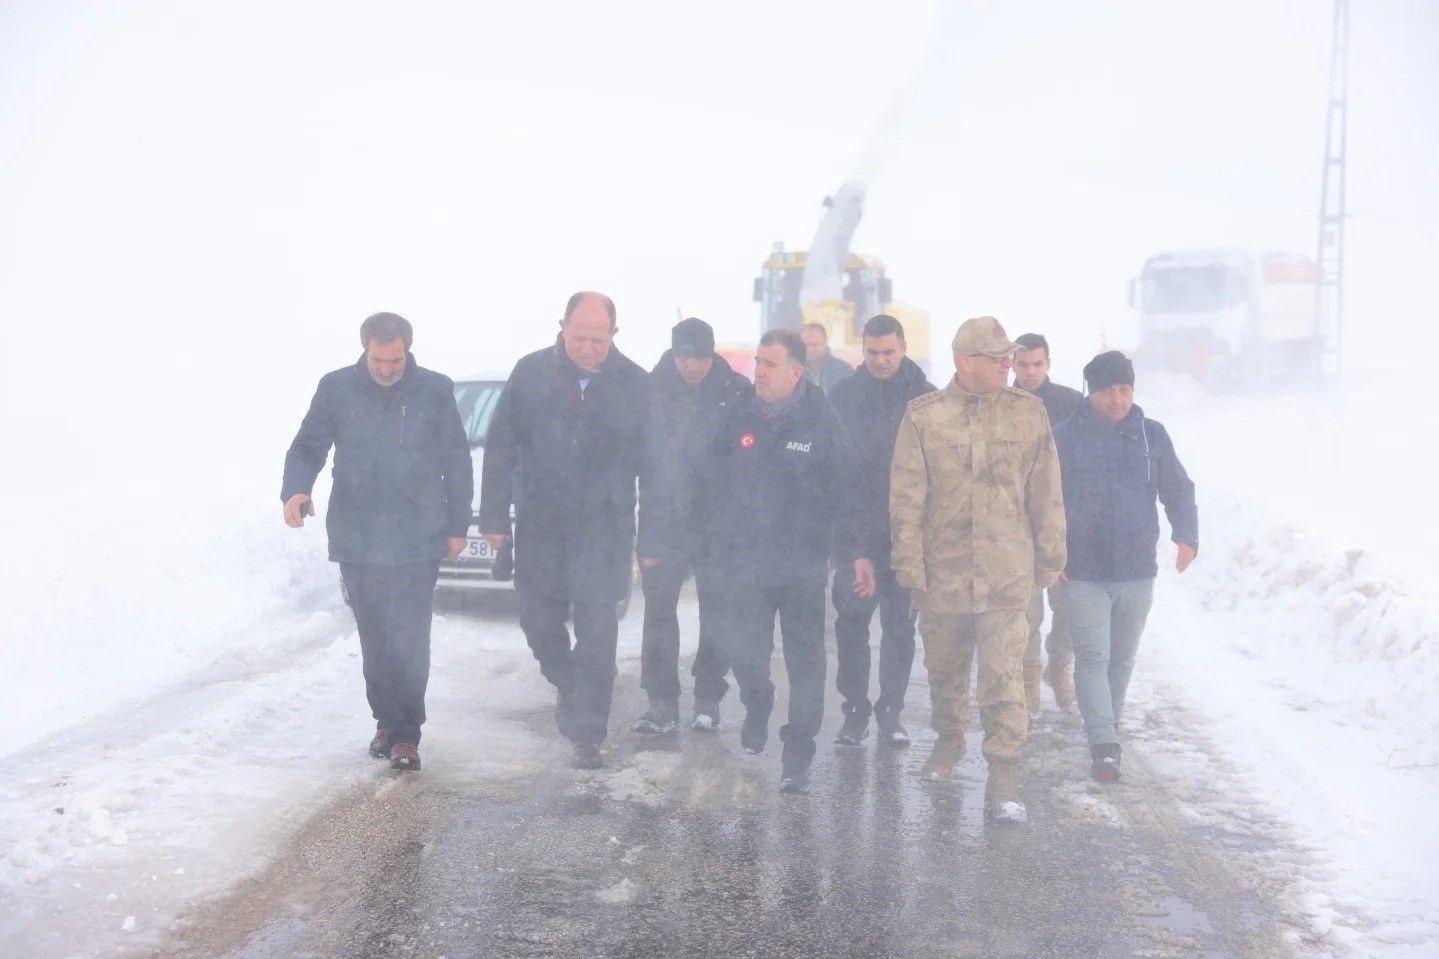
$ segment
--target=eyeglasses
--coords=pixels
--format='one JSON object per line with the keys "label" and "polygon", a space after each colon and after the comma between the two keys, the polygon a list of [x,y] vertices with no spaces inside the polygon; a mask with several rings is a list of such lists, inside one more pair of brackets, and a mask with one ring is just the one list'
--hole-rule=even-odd
{"label": "eyeglasses", "polygon": [[962,355],[972,358],[984,358],[992,360],[998,363],[1006,361],[1012,361],[1014,357],[1014,352],[1010,352],[998,356],[986,353],[966,353]]}

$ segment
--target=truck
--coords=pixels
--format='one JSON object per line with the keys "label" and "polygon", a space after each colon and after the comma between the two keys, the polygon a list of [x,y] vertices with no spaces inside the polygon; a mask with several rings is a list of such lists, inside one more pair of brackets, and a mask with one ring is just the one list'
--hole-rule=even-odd
{"label": "truck", "polygon": [[1330,333],[1327,320],[1316,310],[1317,266],[1312,257],[1292,252],[1235,249],[1163,251],[1147,259],[1139,276],[1130,281],[1129,304],[1138,312],[1138,339],[1135,362],[1150,368],[1187,372],[1206,385],[1257,385],[1292,381],[1318,372]]}
{"label": "truck", "polygon": [[[928,312],[893,300],[893,286],[883,263],[874,255],[850,252],[849,245],[863,215],[864,186],[850,182],[824,201],[822,218],[808,250],[787,250],[783,243],[775,243],[753,284],[753,300],[761,306],[757,337],[776,327],[798,330],[807,323],[818,323],[826,329],[830,351],[856,367],[862,360],[862,331],[865,321],[882,312],[896,317],[904,327],[909,357],[929,372],[930,345]],[[752,375],[754,343],[722,346],[719,350],[736,370]]]}

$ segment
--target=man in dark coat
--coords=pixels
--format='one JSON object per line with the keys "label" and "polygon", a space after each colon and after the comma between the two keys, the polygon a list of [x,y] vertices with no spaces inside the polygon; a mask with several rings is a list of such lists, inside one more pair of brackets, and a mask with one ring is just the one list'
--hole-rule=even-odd
{"label": "man in dark coat", "polygon": [[1075,686],[1091,752],[1093,777],[1107,783],[1118,779],[1121,753],[1116,733],[1158,571],[1156,547],[1160,532],[1156,500],[1164,505],[1177,549],[1176,569],[1183,574],[1199,549],[1195,487],[1178,458],[1166,429],[1134,404],[1134,368],[1129,359],[1115,350],[1096,356],[1083,370],[1090,396],[1053,433],[1060,461],[1067,526],[1067,565],[1061,592],[1075,654]]}
{"label": "man in dark coat", "polygon": [[790,690],[788,722],[779,730],[783,742],[781,792],[802,793],[808,791],[808,772],[822,719],[826,664],[824,641],[824,595],[831,547],[839,561],[852,567],[860,596],[874,593],[874,568],[853,527],[835,524],[852,510],[853,453],[844,430],[821,390],[804,378],[804,343],[793,330],[770,330],[761,339],[756,354],[754,390],[733,407],[713,446],[703,501],[710,506],[705,555],[718,569],[727,593],[724,635],[746,715],[741,731],[741,745],[752,754],[764,750],[776,690],[769,676],[775,618],[778,614]]}
{"label": "man in dark coat", "polygon": [[[1075,693],[1070,670],[1073,660],[1073,653],[1056,587],[1046,591],[1034,590],[1027,612],[1030,633],[1024,659],[1023,681],[1027,708],[1033,717],[1039,713],[1041,702],[1041,641],[1044,612],[1044,595],[1047,591],[1052,616],[1050,632],[1043,644],[1050,660],[1042,675],[1052,688],[1057,706],[1066,711],[1075,704]],[[1034,333],[1026,333],[1016,338],[1018,349],[1014,360],[1015,386],[1039,397],[1044,404],[1051,428],[1069,418],[1084,396],[1079,391],[1053,382],[1048,376],[1051,365],[1049,346],[1045,337]]]}
{"label": "man in dark coat", "polygon": [[[636,483],[643,469],[650,402],[649,374],[611,346],[617,329],[614,303],[602,294],[582,291],[568,301],[555,344],[519,359],[492,414],[485,445],[479,529],[496,550],[510,537],[510,505],[516,504],[514,537],[515,583],[521,602],[520,624],[544,676],[557,688],[557,725],[574,744],[573,765],[593,769],[601,764],[599,745],[606,737],[616,664],[617,604],[627,593],[635,539]],[[565,621],[573,607],[573,646]]]}
{"label": "man in dark coat", "polygon": [[845,361],[833,355],[828,347],[828,336],[825,326],[819,323],[808,323],[801,328],[801,337],[806,346],[806,371],[812,383],[818,386],[827,395],[841,382],[854,372],[853,368]]}
{"label": "man in dark coat", "polygon": [[[936,390],[916,363],[907,358],[903,327],[894,317],[882,314],[869,318],[862,331],[864,364],[835,387],[829,398],[855,450],[860,494],[857,514],[844,517],[842,523],[857,525],[865,542],[874,544],[875,592],[869,596],[858,596],[852,566],[838,561],[832,589],[838,662],[836,686],[844,701],[842,707],[845,718],[835,742],[845,745],[859,745],[868,733],[868,719],[873,710],[882,744],[905,747],[911,741],[900,720],[915,653],[915,619],[910,607],[910,591],[898,585],[890,562],[889,483],[895,438],[909,400]],[[872,706],[869,697],[871,662],[868,631],[876,608],[880,611],[879,699]]]}
{"label": "man in dark coat", "polygon": [[649,707],[633,727],[639,733],[671,733],[679,730],[679,625],[677,608],[683,580],[693,571],[699,600],[699,643],[693,666],[695,706],[692,729],[715,732],[720,724],[719,703],[727,691],[728,660],[717,638],[719,596],[712,569],[702,561],[703,511],[697,497],[708,449],[731,406],[753,389],[747,378],[733,371],[725,360],[715,354],[713,329],[699,318],[684,319],[672,329],[672,346],[653,368],[654,408],[650,440],[651,479],[639,529],[638,544],[645,602],[640,683],[649,697]]}
{"label": "man in dark coat", "polygon": [[312,486],[334,446],[333,485],[326,520],[331,561],[339,563],[344,586],[357,621],[367,695],[377,726],[369,751],[400,769],[420,769],[418,750],[428,676],[433,593],[442,556],[453,560],[466,545],[473,490],[473,467],[451,379],[418,366],[409,351],[413,337],[411,323],[394,313],[377,313],[360,326],[364,355],[355,364],[324,376],[286,456],[281,496],[287,526],[302,527],[305,515],[315,516]]}

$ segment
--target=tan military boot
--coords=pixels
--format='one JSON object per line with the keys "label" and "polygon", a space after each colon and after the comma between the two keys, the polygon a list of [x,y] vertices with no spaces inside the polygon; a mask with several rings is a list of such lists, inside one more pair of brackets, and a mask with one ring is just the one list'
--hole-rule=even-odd
{"label": "tan military boot", "polygon": [[941,736],[936,742],[930,755],[922,767],[920,775],[923,780],[931,782],[945,782],[951,779],[954,767],[965,757],[965,744],[962,736],[957,737]]}
{"label": "tan military boot", "polygon": [[1041,667],[1037,664],[1025,664],[1023,668],[1023,683],[1026,708],[1030,716],[1036,716],[1040,713],[1041,701]]}
{"label": "tan military boot", "polygon": [[1024,823],[1027,819],[1026,809],[1020,800],[1017,782],[1018,763],[1013,761],[990,761],[985,791],[985,804],[987,814],[997,822]]}
{"label": "tan military boot", "polygon": [[1061,710],[1068,711],[1076,704],[1076,694],[1072,676],[1070,663],[1051,661],[1045,672],[1045,679],[1052,688],[1056,704]]}

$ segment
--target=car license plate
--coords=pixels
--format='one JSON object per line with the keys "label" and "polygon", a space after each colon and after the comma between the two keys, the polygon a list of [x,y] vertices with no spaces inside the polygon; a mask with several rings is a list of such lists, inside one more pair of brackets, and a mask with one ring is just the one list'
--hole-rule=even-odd
{"label": "car license plate", "polygon": [[481,538],[468,538],[466,549],[461,554],[461,558],[472,560],[494,560],[495,552],[488,542]]}

